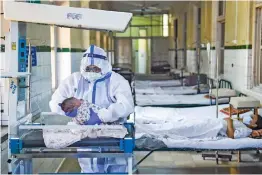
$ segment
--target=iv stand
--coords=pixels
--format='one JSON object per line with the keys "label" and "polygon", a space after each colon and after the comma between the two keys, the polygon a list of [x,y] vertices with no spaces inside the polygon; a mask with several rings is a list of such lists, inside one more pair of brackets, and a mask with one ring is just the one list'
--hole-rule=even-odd
{"label": "iv stand", "polygon": [[[219,84],[219,61],[218,52],[216,52],[216,118],[218,118],[218,90],[219,86],[218,88]],[[219,45],[219,40],[218,43]]]}

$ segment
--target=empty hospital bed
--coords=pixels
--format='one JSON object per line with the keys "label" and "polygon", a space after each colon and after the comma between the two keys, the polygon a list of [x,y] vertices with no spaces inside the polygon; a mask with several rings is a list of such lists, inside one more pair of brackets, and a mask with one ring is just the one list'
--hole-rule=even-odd
{"label": "empty hospital bed", "polygon": [[209,85],[207,82],[212,80],[208,79],[206,75],[202,74],[199,76],[200,80],[199,85],[197,79],[198,79],[198,75],[192,75],[179,79],[171,79],[173,78],[167,75],[163,75],[156,77],[153,80],[154,75],[151,75],[146,78],[146,75],[142,78],[138,75],[135,76],[133,84],[133,87],[138,94],[172,94],[176,95],[191,94],[203,93],[207,93],[209,89]]}
{"label": "empty hospital bed", "polygon": [[[177,91],[172,93],[175,93],[173,94],[167,94],[163,92],[163,93],[156,94],[152,93],[153,94],[147,93],[148,94],[138,93],[136,91],[137,89],[135,88],[135,92],[134,97],[135,101],[135,105],[142,106],[166,107],[189,107],[206,106],[215,104],[216,99],[212,98],[209,97],[209,93],[186,95],[178,95],[179,93],[175,94],[176,92],[179,92],[184,90],[187,91],[191,91],[187,89],[183,89],[183,87],[175,87],[178,89],[172,88],[166,88],[160,87],[163,89],[158,89],[159,92],[166,90],[173,91],[171,90]],[[232,89],[232,86],[230,82],[222,79],[219,82],[219,88]],[[226,104],[228,103],[230,98],[229,97],[225,97],[223,98],[219,98],[218,101],[219,104]]]}

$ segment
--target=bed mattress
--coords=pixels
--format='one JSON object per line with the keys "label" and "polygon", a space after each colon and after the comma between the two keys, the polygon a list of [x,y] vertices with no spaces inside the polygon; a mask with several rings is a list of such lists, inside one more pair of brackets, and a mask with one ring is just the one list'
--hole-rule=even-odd
{"label": "bed mattress", "polygon": [[[196,149],[203,150],[208,149],[212,150],[219,149],[223,150],[230,149],[262,148],[262,139],[243,138],[239,139],[221,138],[217,140],[207,140],[209,141],[201,140],[175,140],[171,138],[154,138],[154,132],[150,136],[146,134],[148,141],[145,141],[145,133],[141,133],[137,130],[136,133],[137,145],[140,145],[140,148],[155,149],[159,149],[158,145],[155,148],[151,146],[154,142],[158,144],[162,143],[168,148],[187,149]],[[168,108],[146,107],[141,107],[135,106],[135,116],[133,113],[130,118],[134,120],[134,118],[137,123],[141,120],[145,120],[154,122],[158,121],[167,121],[177,117],[184,116],[188,117],[189,121],[193,117],[199,116],[199,118],[203,119],[207,118],[212,117],[216,118],[216,106],[212,106],[192,108]],[[219,112],[218,118],[224,118],[229,116]],[[219,109],[229,106],[227,105],[219,105]],[[241,115],[246,115],[251,114],[251,112],[249,112]],[[143,129],[146,129],[147,125],[143,125]],[[262,110],[259,110],[259,114],[262,115]],[[151,145],[145,145],[146,143],[150,143]]]}
{"label": "bed mattress", "polygon": [[[161,94],[137,94],[135,95],[136,101],[136,105],[142,106],[159,105],[203,105],[210,105],[210,99],[204,97],[205,95],[209,95],[208,94],[204,94],[188,95],[179,95]],[[218,101],[219,104],[222,104],[229,103],[229,98],[220,98]],[[215,99],[213,99],[211,104],[215,104]]]}
{"label": "bed mattress", "polygon": [[[144,94],[142,95],[149,94],[164,94],[179,95],[196,94],[197,94],[197,86],[181,86],[177,87],[156,87],[140,88],[136,88],[135,91],[136,94]],[[208,87],[205,88],[201,88],[200,86],[200,92],[203,93],[208,93],[209,91]]]}
{"label": "bed mattress", "polygon": [[145,80],[147,81],[142,81],[136,80],[135,83],[135,87],[141,88],[152,87],[172,87],[181,86],[181,81],[179,80],[163,80],[153,81]]}

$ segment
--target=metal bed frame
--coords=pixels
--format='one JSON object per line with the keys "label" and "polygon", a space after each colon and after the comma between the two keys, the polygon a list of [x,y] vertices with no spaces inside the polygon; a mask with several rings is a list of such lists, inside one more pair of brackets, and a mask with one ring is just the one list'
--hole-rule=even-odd
{"label": "metal bed frame", "polygon": [[[123,139],[109,138],[101,138],[93,139],[87,138],[73,144],[68,147],[61,149],[56,149],[46,148],[44,143],[42,139],[36,140],[25,139],[27,137],[14,137],[9,140],[11,154],[12,158],[8,160],[9,167],[12,171],[9,170],[9,174],[32,174],[32,159],[35,158],[87,158],[110,157],[123,157],[127,159],[128,165],[128,174],[133,174],[133,165],[132,161],[133,157],[133,152],[135,145],[135,141],[134,137],[135,133],[134,124],[132,123],[126,123],[123,125],[127,128],[128,134]],[[88,150],[84,151],[78,151],[79,148],[84,149],[92,149],[92,151]],[[39,131],[39,133],[40,135],[43,133]],[[25,126],[24,124],[19,126]],[[26,126],[33,125],[31,124]],[[126,174],[125,172],[122,173]]]}
{"label": "metal bed frame", "polygon": [[[134,168],[138,169],[137,167],[146,159],[153,153],[159,151],[177,151],[194,152],[211,151],[215,151],[214,157],[216,158],[216,164],[218,164],[219,158],[228,158],[223,155],[219,155],[218,152],[219,151],[231,151],[231,154],[234,151],[253,151],[251,150],[257,151],[258,155],[260,152],[258,151],[262,150],[262,146],[261,148],[250,148],[232,149],[203,149],[185,148],[164,148],[152,150],[146,149],[135,148],[134,152],[135,151],[150,151],[145,156],[134,165]],[[202,155],[203,159],[205,158]],[[241,154],[240,155],[241,157]],[[232,156],[231,157],[232,159]],[[231,159],[230,160],[231,162]]]}

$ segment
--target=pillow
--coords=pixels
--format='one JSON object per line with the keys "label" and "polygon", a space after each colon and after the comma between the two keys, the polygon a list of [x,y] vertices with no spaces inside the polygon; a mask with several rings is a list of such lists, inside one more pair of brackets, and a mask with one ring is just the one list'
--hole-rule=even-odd
{"label": "pillow", "polygon": [[[232,115],[241,114],[245,113],[250,111],[250,109],[236,109],[232,107],[232,112],[231,110]],[[231,115],[229,113],[229,107],[225,108],[224,108],[219,111],[227,115]]]}

